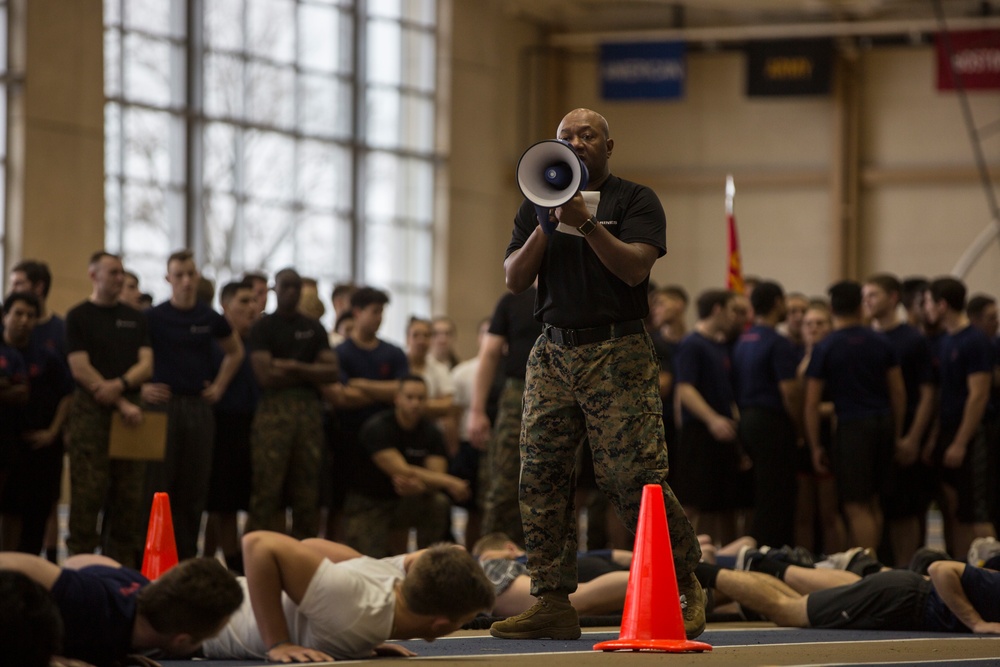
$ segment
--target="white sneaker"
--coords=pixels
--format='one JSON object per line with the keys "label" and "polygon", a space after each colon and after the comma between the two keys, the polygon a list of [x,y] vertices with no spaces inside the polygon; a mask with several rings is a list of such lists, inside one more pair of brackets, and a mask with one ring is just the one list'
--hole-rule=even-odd
{"label": "white sneaker", "polygon": [[1000,553],[1000,543],[994,537],[981,537],[975,539],[971,545],[968,552],[967,560],[969,564],[978,567],[983,567],[986,562]]}
{"label": "white sneaker", "polygon": [[824,569],[831,569],[846,570],[854,557],[856,555],[864,549],[861,547],[855,547],[845,551],[827,555],[826,559],[815,566]]}

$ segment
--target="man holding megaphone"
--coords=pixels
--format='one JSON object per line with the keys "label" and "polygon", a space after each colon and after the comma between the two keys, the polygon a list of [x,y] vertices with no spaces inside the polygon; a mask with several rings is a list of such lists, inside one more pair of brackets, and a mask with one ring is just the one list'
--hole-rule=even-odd
{"label": "man holding megaphone", "polygon": [[686,633],[690,639],[703,633],[705,594],[692,573],[701,555],[697,537],[666,481],[668,467],[658,388],[658,367],[651,341],[642,324],[648,312],[647,290],[651,265],[666,252],[665,214],[653,190],[611,175],[608,162],[614,145],[605,117],[589,109],[576,109],[561,119],[555,141],[540,142],[526,151],[518,166],[518,183],[527,198],[518,211],[504,265],[508,289],[518,294],[538,279],[535,316],[545,327],[532,350],[527,369],[521,442],[520,507],[535,605],[523,614],[492,624],[491,633],[495,637],[574,639],[581,635],[578,616],[567,598],[577,585],[573,474],[578,447],[586,440],[591,446],[598,483],[616,506],[625,526],[636,527],[643,485],[656,484],[663,488]]}

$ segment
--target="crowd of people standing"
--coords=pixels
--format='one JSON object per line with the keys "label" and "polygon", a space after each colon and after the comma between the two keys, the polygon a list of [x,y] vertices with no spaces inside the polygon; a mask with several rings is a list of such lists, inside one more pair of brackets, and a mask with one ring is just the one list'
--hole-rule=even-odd
{"label": "crowd of people standing", "polygon": [[[700,532],[708,532],[724,543],[745,531],[764,545],[797,545],[831,554],[853,545],[878,550],[884,561],[904,565],[925,541],[928,510],[934,502],[943,514],[946,544],[951,553],[965,553],[974,538],[995,536],[998,507],[997,367],[997,306],[994,297],[979,295],[968,298],[964,284],[953,277],[900,279],[884,272],[860,281],[839,281],[820,299],[789,292],[773,281],[749,280],[748,298],[725,290],[707,290],[696,299],[698,320],[692,333],[679,331],[669,308],[653,306],[653,337],[660,339],[664,366],[671,374],[675,401],[665,394],[665,411],[677,410],[679,430],[673,442],[671,475],[682,503]],[[653,292],[653,302],[675,298],[677,287]]]}

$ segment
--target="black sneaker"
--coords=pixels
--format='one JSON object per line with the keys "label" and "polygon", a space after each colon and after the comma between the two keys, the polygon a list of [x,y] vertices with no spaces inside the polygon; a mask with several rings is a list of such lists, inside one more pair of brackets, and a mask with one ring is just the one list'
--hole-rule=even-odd
{"label": "black sneaker", "polygon": [[813,555],[806,549],[800,546],[792,547],[785,545],[778,549],[770,549],[764,553],[764,557],[797,566],[807,568],[814,568],[815,562]]}
{"label": "black sneaker", "polygon": [[760,549],[748,546],[742,546],[737,555],[734,570],[756,571],[755,564],[764,558],[769,553],[770,548],[766,546],[761,547]]}
{"label": "black sneaker", "polygon": [[847,565],[846,570],[854,573],[862,577],[867,577],[882,570],[885,566],[877,560],[872,549],[868,548],[864,548],[855,553]]}
{"label": "black sneaker", "polygon": [[939,550],[926,547],[921,547],[913,555],[907,569],[921,575],[927,575],[929,566],[934,562],[945,560],[953,560],[946,552]]}

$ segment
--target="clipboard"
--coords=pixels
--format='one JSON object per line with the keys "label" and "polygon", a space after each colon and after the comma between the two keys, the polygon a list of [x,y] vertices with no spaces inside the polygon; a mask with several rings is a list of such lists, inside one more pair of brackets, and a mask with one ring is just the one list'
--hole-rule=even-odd
{"label": "clipboard", "polygon": [[114,411],[112,415],[108,455],[110,459],[161,461],[165,458],[167,427],[167,416],[166,412],[144,411],[141,424],[137,426],[126,425],[120,412]]}

